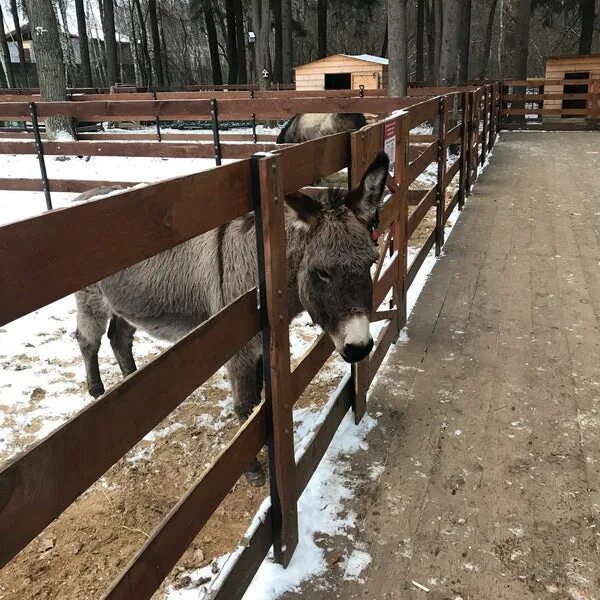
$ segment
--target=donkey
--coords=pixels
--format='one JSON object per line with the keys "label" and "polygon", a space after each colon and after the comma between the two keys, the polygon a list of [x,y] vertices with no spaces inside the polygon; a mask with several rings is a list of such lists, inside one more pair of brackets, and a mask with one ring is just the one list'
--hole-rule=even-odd
{"label": "donkey", "polygon": [[341,132],[358,130],[366,125],[366,120],[364,114],[360,113],[309,113],[305,114],[297,114],[288,121],[282,129],[276,141],[278,144],[287,143],[298,143]]}
{"label": "donkey", "polygon": [[[98,350],[108,322],[108,338],[122,373],[126,377],[136,370],[132,349],[134,331],[139,328],[158,338],[174,342],[257,284],[257,258],[254,214],[250,213],[113,275],[76,293],[77,315],[76,337],[85,363],[88,391],[95,398],[105,393],[98,362]],[[381,151],[367,169],[359,185],[351,190],[331,189],[292,194],[286,197],[285,220],[289,316],[290,320],[304,310],[331,337],[336,349],[347,362],[357,362],[368,356],[374,344],[368,327],[372,301],[371,266],[379,257],[370,235],[384,191],[389,163],[387,155]],[[256,335],[227,364],[237,417],[243,422],[260,400],[262,389],[262,336]],[[262,485],[266,479],[259,462],[254,460],[246,473],[247,480],[256,485]]]}

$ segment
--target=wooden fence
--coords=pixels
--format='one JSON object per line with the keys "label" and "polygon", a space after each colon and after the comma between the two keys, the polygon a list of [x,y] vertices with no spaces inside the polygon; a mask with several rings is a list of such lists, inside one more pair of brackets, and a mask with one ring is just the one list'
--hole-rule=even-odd
{"label": "wooden fence", "polygon": [[[213,463],[167,515],[103,597],[136,600],[151,597],[265,443],[269,448],[271,507],[257,520],[209,592],[212,599],[233,600],[240,598],[272,545],[276,559],[287,566],[298,541],[297,500],[312,476],[345,414],[352,407],[357,423],[365,412],[367,391],[388,350],[406,322],[406,294],[432,247],[439,253],[444,242],[444,226],[455,206],[461,207],[477,176],[477,167],[494,144],[499,101],[498,86],[491,85],[471,91],[450,93],[415,103],[402,112],[354,133],[338,134],[245,159],[207,171],[122,192],[99,201],[52,211],[0,228],[3,259],[0,269],[0,326],[98,280],[254,210],[256,214],[260,309],[257,305],[255,288],[236,300],[0,470],[0,565],[6,564],[115,463],[257,333],[263,332],[265,398]],[[295,459],[292,413],[294,404],[334,350],[330,339],[322,333],[293,370],[290,365],[288,314],[283,197],[348,167],[350,183],[357,183],[376,153],[383,148],[394,155],[393,172],[388,179],[389,192],[380,214],[380,259],[375,269],[372,321],[384,321],[372,354],[343,379],[327,407],[321,423],[299,459]],[[409,240],[431,208],[436,207],[435,224],[410,266],[407,262]],[[433,163],[437,182],[428,190],[415,189],[414,182]],[[423,123],[439,122],[436,135],[409,132]],[[446,187],[457,177],[458,190],[446,201]],[[455,162],[447,163],[447,148],[457,146]]]}
{"label": "wooden fence", "polygon": [[[593,79],[544,79],[510,80],[502,82],[502,105],[503,129],[521,129],[525,128],[558,130],[563,129],[598,129],[600,125],[600,78]],[[571,85],[585,90],[574,93],[564,92]]]}

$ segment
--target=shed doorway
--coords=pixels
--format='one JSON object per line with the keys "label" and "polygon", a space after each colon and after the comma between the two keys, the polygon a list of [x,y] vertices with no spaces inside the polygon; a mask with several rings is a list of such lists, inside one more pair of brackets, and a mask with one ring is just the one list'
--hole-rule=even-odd
{"label": "shed doorway", "polygon": [[[563,94],[587,94],[589,90],[589,86],[585,83],[569,84],[565,83],[563,89]],[[576,99],[563,99],[562,104],[562,109],[578,109],[585,110],[587,107],[587,98]],[[590,78],[590,72],[566,72],[564,76],[564,80],[584,80]]]}
{"label": "shed doorway", "polygon": [[340,90],[351,89],[351,73],[336,73],[334,74],[325,74],[325,90]]}

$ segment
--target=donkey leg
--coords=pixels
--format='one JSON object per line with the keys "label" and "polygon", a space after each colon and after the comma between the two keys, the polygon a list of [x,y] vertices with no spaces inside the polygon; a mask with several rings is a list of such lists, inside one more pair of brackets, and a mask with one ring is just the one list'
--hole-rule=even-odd
{"label": "donkey leg", "polygon": [[75,293],[77,308],[77,328],[75,333],[84,361],[88,391],[95,399],[101,396],[105,390],[100,374],[98,360],[98,354],[102,337],[105,332],[109,314],[108,309],[104,303],[100,292],[94,286],[90,287]]}
{"label": "donkey leg", "polygon": [[[263,382],[262,377],[262,358],[246,354],[242,351],[228,362],[227,368],[232,387],[234,400],[234,408],[241,423],[245,422],[260,400]],[[249,465],[245,473],[248,482],[256,486],[262,486],[266,480],[266,475],[259,461],[255,458]]]}
{"label": "donkey leg", "polygon": [[135,331],[135,327],[117,315],[113,315],[110,321],[107,334],[114,354],[124,378],[137,370],[132,351],[133,338]]}

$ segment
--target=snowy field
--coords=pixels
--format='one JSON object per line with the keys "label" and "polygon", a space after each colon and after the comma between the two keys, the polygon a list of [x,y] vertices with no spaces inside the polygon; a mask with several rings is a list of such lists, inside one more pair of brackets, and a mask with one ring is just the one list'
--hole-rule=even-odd
{"label": "snowy field", "polygon": [[[92,401],[86,392],[84,371],[75,337],[74,297],[69,296],[0,328],[0,364],[3,370],[0,385],[0,465],[47,435]],[[260,600],[276,599],[287,590],[297,589],[301,582],[320,573],[327,567],[323,553],[315,543],[316,537],[342,534],[353,525],[355,516],[348,507],[356,486],[349,469],[349,456],[367,449],[366,435],[377,425],[377,414],[365,418],[359,427],[355,427],[350,416],[345,419],[324,459],[299,502],[300,544],[289,568],[285,572],[269,558],[264,563],[245,597]],[[65,162],[48,157],[47,165],[50,178],[153,181],[212,168],[215,162],[205,159],[172,159],[92,157],[88,162],[73,157]],[[235,429],[229,385],[223,369],[197,394],[202,403],[193,407],[193,426],[207,431],[209,451],[200,467],[204,468],[222,445],[221,432],[226,428]],[[231,555],[226,553],[197,560],[200,570],[190,565],[164,591],[172,599],[202,598]],[[150,465],[163,441],[173,438],[178,447],[188,449],[187,442],[176,433],[187,433],[190,423],[174,415],[164,422],[126,456],[126,464],[139,469],[140,460]],[[26,218],[42,212],[45,206],[43,193],[0,192],[0,225]],[[297,360],[308,348],[319,332],[304,314],[292,323],[290,334],[292,361]],[[306,402],[294,413],[297,444],[308,439],[319,423],[323,403]],[[38,168],[35,156],[3,156],[0,160],[0,177],[37,177]],[[331,393],[348,366],[335,356],[317,377],[320,392]],[[370,559],[363,549],[353,547],[349,539],[347,553],[343,560],[345,578],[358,578]],[[134,344],[134,353],[138,365],[144,364],[167,346],[138,332]],[[101,349],[100,366],[107,388],[120,380],[120,372],[106,342]],[[430,253],[409,293],[409,311],[414,304],[436,260]],[[429,187],[438,175],[433,164],[420,179],[419,184]],[[55,207],[67,206],[76,194],[52,194]],[[447,228],[452,229],[458,215],[455,210]],[[111,489],[118,483],[104,481],[99,484]],[[410,249],[409,264],[418,250]],[[373,335],[382,324],[373,324]]]}

